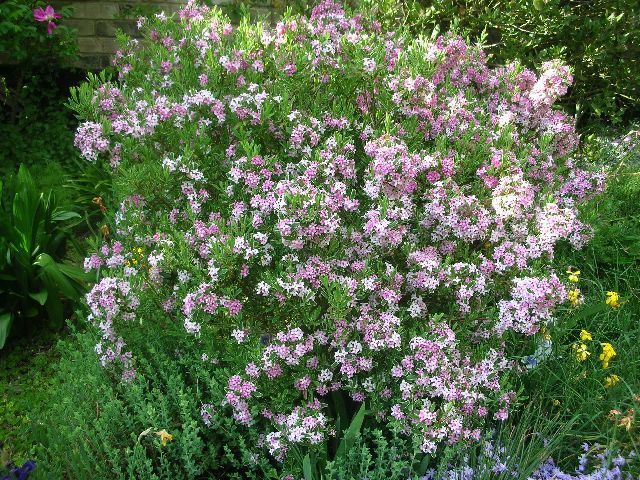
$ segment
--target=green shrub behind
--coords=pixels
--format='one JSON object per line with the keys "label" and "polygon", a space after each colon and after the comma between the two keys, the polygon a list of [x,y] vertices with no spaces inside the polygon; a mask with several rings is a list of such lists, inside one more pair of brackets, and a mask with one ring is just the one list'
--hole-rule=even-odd
{"label": "green shrub behind", "polygon": [[529,66],[538,68],[543,62],[556,58],[573,68],[574,86],[562,101],[584,121],[598,117],[616,122],[640,112],[640,4],[635,0],[601,0],[591,1],[569,0],[498,0],[475,2],[456,0],[360,0],[363,8],[376,10],[380,19],[391,27],[403,22],[416,34],[429,34],[435,30],[442,32],[450,29],[474,41],[481,39],[487,44],[492,63],[503,64],[519,58]]}

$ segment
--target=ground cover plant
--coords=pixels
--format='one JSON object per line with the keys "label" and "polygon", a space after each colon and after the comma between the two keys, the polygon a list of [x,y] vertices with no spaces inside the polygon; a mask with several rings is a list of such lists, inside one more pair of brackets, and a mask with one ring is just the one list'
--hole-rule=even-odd
{"label": "ground cover plant", "polygon": [[43,410],[51,401],[48,388],[55,382],[55,374],[58,357],[55,345],[59,336],[47,333],[30,338],[22,337],[14,341],[2,351],[2,367],[0,374],[0,474],[5,474],[4,469],[7,464],[20,465],[37,456],[37,442],[31,432],[32,425],[44,415]]}

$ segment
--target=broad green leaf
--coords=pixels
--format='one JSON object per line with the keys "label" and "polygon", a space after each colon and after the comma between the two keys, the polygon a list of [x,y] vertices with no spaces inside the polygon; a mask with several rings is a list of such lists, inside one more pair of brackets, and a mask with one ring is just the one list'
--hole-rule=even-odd
{"label": "broad green leaf", "polygon": [[9,335],[13,319],[13,315],[7,312],[7,313],[0,314],[0,349],[3,348]]}
{"label": "broad green leaf", "polygon": [[311,464],[311,462],[309,454],[306,454],[303,460],[303,469],[304,479],[307,480],[314,480],[314,476]]}
{"label": "broad green leaf", "polygon": [[63,305],[61,301],[58,297],[54,295],[50,295],[45,305],[49,322],[52,327],[59,329],[64,325],[64,314]]}
{"label": "broad green leaf", "polygon": [[431,461],[431,457],[428,455],[424,455],[423,459],[422,460],[418,466],[416,470],[416,473],[421,476],[425,474],[428,468]]}
{"label": "broad green leaf", "polygon": [[34,293],[29,293],[29,297],[30,297],[36,301],[42,306],[44,305],[47,300],[48,296],[48,291],[46,290],[42,290],[42,291]]}
{"label": "broad green leaf", "polygon": [[72,299],[77,298],[78,294],[78,290],[72,284],[69,279],[60,268],[60,265],[49,255],[45,253],[41,253],[33,264],[42,267],[40,273],[40,277],[49,291],[61,292],[65,297]]}
{"label": "broad green leaf", "polygon": [[16,192],[13,201],[13,224],[15,232],[20,240],[16,246],[27,252],[31,253],[32,248],[39,224],[42,219],[42,197],[37,190],[35,183],[27,168],[21,164],[17,177],[17,181]]}
{"label": "broad green leaf", "polygon": [[64,221],[75,218],[82,218],[81,215],[76,212],[70,211],[62,211],[53,214],[52,219],[55,222]]}
{"label": "broad green leaf", "polygon": [[75,281],[79,283],[84,283],[92,280],[92,274],[85,272],[83,268],[77,266],[58,263],[58,267],[61,272],[68,277]]}

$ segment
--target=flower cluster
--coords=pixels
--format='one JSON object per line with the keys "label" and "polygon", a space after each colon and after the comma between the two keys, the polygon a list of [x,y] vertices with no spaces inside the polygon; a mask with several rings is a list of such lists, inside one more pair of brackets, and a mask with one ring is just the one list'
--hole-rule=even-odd
{"label": "flower cluster", "polygon": [[620,302],[620,298],[618,293],[614,291],[608,291],[606,294],[606,298],[605,303],[610,306],[610,307],[615,309],[620,307],[621,303]]}
{"label": "flower cluster", "polygon": [[[587,344],[593,340],[592,334],[589,331],[582,329],[579,335],[580,341],[572,344],[572,348],[574,352],[575,357],[578,362],[584,362],[592,355]],[[601,352],[598,358],[601,363],[602,361],[602,369],[608,369],[610,361],[618,355],[611,343],[605,342],[600,343],[601,348]],[[604,378],[604,386],[608,389],[614,387],[621,379],[617,374],[611,373]]]}
{"label": "flower cluster", "polygon": [[613,347],[610,343],[601,343],[602,351],[599,357],[600,360],[604,369],[608,368],[610,360],[617,355]]}
{"label": "flower cluster", "polygon": [[568,69],[551,62],[540,77],[516,64],[490,69],[482,51],[449,34],[432,43],[381,32],[378,24],[362,16],[349,16],[339,4],[324,0],[309,17],[285,16],[273,29],[260,25],[233,29],[221,12],[190,1],[175,19],[160,14],[140,22],[147,48],[132,41],[114,57],[119,81],[98,86],[81,111],[87,116],[77,131],[76,144],[87,161],[104,160],[114,167],[114,175],[139,179],[119,204],[112,239],[85,261],[86,269],[99,269],[102,279],[87,296],[92,320],[104,338],[97,350],[105,364],[120,358],[130,378],[133,360],[116,332],[119,326],[163,322],[177,334],[191,339],[198,358],[209,344],[221,363],[206,366],[228,373],[224,395],[203,406],[202,420],[209,424],[214,407],[264,434],[261,445],[282,461],[292,445],[315,445],[334,433],[328,394],[366,403],[380,421],[422,437],[422,450],[432,453],[443,443],[476,441],[486,417],[504,421],[516,399],[503,380],[513,367],[509,344],[553,324],[555,307],[578,299],[550,267],[556,245],[565,241],[579,248],[589,237],[589,227],[580,221],[577,206],[602,188],[602,173],[587,171],[571,154],[578,140],[571,120],[551,106],[572,81]]}
{"label": "flower cluster", "polygon": [[[578,466],[569,473],[565,471],[557,465],[553,458],[546,458],[526,480],[631,480],[635,478],[631,472],[631,467],[637,465],[637,458],[633,452],[625,458],[619,451],[609,450],[598,444],[590,445],[584,443],[578,457]],[[495,440],[483,439],[480,445],[480,453],[473,458],[469,454],[465,454],[460,462],[454,463],[442,472],[429,471],[419,480],[433,480],[440,478],[447,480],[474,480],[480,478],[493,478],[497,476],[501,478],[524,478],[517,462],[508,452],[506,447]]]}
{"label": "flower cluster", "polygon": [[31,460],[26,460],[22,466],[18,466],[11,468],[8,475],[2,476],[2,480],[27,480],[31,473],[35,470],[37,465],[35,461]]}

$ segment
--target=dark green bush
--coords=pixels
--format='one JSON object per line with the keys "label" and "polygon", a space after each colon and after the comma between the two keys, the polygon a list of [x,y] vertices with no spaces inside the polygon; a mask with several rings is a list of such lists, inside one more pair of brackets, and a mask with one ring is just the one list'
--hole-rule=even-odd
{"label": "dark green bush", "polygon": [[60,165],[65,166],[77,155],[73,147],[73,131],[75,127],[73,116],[64,107],[70,85],[77,83],[85,75],[71,67],[77,58],[76,32],[65,25],[65,21],[71,14],[71,9],[66,7],[56,11],[63,17],[55,21],[56,27],[49,33],[46,22],[37,21],[34,17],[33,9],[45,7],[46,3],[41,1],[8,0],[0,3],[0,116],[0,175],[14,172],[22,164],[41,167],[44,173],[52,172],[38,181],[39,185],[47,189],[60,183]]}
{"label": "dark green bush", "polygon": [[537,69],[545,61],[557,58],[573,68],[574,86],[562,102],[583,121],[599,117],[617,123],[640,112],[640,3],[635,0],[597,0],[593,1],[575,0],[501,0],[479,1],[457,0],[359,0],[362,7],[375,11],[383,23],[392,27],[401,24],[407,25],[413,33],[430,35],[434,30],[444,32],[450,29],[473,41],[480,40],[487,45],[491,63],[504,64],[516,58]]}

